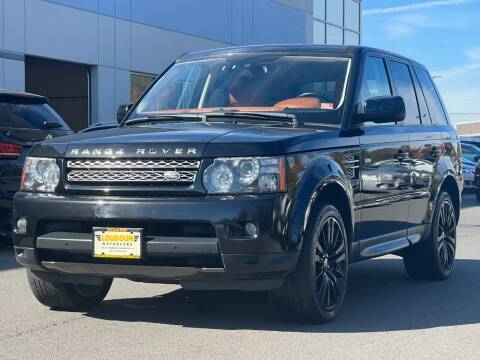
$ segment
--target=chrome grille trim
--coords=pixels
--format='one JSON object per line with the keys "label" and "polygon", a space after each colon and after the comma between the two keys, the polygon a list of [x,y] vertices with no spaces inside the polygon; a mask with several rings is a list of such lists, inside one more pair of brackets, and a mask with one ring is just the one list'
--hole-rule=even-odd
{"label": "chrome grille trim", "polygon": [[200,160],[132,160],[128,159],[122,160],[97,160],[84,159],[80,160],[69,160],[66,166],[70,169],[148,169],[180,169],[189,168],[198,169],[200,165]]}
{"label": "chrome grille trim", "polygon": [[197,171],[178,171],[180,178],[173,180],[169,179],[164,175],[170,171],[119,171],[97,170],[90,171],[78,170],[73,170],[68,173],[67,177],[69,182],[103,182],[101,183],[110,182],[118,183],[125,182],[123,183],[139,182],[146,183],[150,182],[185,183],[193,183],[196,177]]}
{"label": "chrome grille trim", "polygon": [[136,183],[174,184],[189,185],[194,183],[200,166],[200,160],[158,159],[76,159],[67,161],[67,182],[72,183],[88,185],[88,183],[115,183],[116,185]]}

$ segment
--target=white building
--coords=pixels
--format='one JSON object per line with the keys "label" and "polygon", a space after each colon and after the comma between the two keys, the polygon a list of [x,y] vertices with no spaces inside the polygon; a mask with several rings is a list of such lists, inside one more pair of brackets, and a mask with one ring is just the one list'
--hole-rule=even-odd
{"label": "white building", "polygon": [[75,130],[83,128],[91,123],[115,120],[116,106],[136,98],[150,82],[157,75],[181,53],[200,49],[251,44],[278,43],[359,44],[361,40],[360,0],[0,0],[0,87],[38,93],[49,97],[52,104]]}

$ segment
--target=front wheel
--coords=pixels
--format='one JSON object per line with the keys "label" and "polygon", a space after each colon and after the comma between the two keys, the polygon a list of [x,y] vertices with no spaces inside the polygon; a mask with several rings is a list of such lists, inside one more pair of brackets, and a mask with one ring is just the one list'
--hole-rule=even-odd
{"label": "front wheel", "polygon": [[296,270],[286,278],[281,288],[271,293],[271,300],[279,316],[289,321],[296,321],[312,323],[325,323],[334,320],[339,312],[346,294],[348,271],[348,245],[345,227],[342,217],[338,210],[330,204],[322,203],[317,206],[311,218],[304,240],[304,244]]}
{"label": "front wheel", "polygon": [[67,283],[54,283],[43,280],[36,276],[31,270],[27,270],[27,276],[29,284],[33,294],[40,303],[53,309],[76,311],[89,309],[101,303],[106,296],[112,284],[112,279],[103,279],[100,285],[86,285]]}
{"label": "front wheel", "polygon": [[441,192],[436,203],[429,236],[413,247],[407,250],[403,258],[405,267],[408,274],[412,279],[427,280],[444,280],[450,275],[454,267],[456,248],[456,228],[457,224],[455,208],[449,193]]}

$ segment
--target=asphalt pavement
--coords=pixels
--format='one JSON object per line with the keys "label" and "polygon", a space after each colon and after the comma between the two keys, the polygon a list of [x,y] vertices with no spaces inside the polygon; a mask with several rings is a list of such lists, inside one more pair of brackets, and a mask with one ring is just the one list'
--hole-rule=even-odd
{"label": "asphalt pavement", "polygon": [[389,256],[352,265],[350,273],[348,292],[342,313],[336,322],[321,326],[285,324],[276,318],[264,293],[221,292],[187,292],[177,286],[135,283],[125,280],[116,280],[106,300],[100,307],[87,313],[78,313],[51,311],[36,302],[29,290],[24,270],[15,263],[10,247],[5,245],[0,248],[0,359],[197,359],[434,359],[480,359],[480,208],[473,196],[466,196],[464,200],[458,235],[457,258],[455,271],[449,280],[441,282],[414,282],[407,277],[400,257]]}

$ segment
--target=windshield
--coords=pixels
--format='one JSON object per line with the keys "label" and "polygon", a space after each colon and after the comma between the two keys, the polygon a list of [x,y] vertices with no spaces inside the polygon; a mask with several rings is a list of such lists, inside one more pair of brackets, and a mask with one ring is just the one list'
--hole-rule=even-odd
{"label": "windshield", "polygon": [[203,113],[213,111],[224,110],[282,112],[287,110],[291,112],[315,112],[317,118],[323,123],[323,113],[337,113],[328,122],[339,122],[340,117],[338,113],[343,103],[347,79],[350,67],[350,60],[346,58],[311,56],[294,56],[274,54],[264,55],[234,55],[223,58],[218,58],[176,63],[162,76],[138,104],[128,119],[140,118],[168,113]]}

